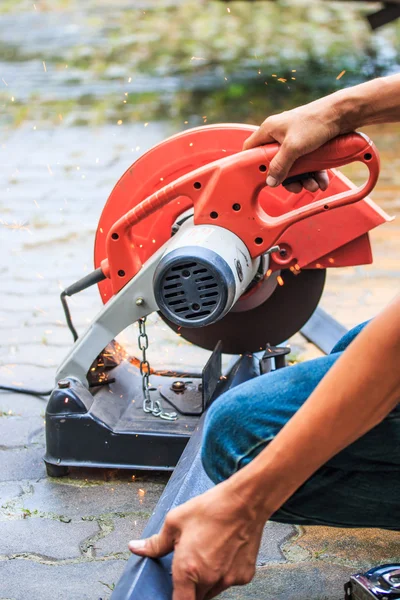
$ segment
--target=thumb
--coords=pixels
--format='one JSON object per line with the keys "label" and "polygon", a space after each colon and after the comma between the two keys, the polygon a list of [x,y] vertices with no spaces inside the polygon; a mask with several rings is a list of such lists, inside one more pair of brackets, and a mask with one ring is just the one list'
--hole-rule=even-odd
{"label": "thumb", "polygon": [[133,540],[129,542],[128,547],[131,552],[137,555],[147,557],[155,558],[163,556],[173,551],[175,542],[174,538],[170,529],[163,527],[160,533],[154,535],[147,539]]}
{"label": "thumb", "polygon": [[282,183],[287,176],[293,164],[299,155],[297,150],[284,141],[279,150],[270,163],[268,171],[268,175],[266,181],[267,185],[271,187],[275,187]]}

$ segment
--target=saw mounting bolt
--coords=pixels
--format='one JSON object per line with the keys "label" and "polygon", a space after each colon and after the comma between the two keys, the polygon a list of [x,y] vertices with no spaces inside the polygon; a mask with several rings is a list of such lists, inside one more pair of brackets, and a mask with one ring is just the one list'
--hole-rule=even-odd
{"label": "saw mounting bolt", "polygon": [[143,412],[150,413],[155,417],[159,417],[165,420],[174,421],[178,418],[177,412],[165,412],[163,409],[159,400],[154,400],[150,394],[150,384],[149,380],[150,370],[150,365],[147,359],[146,352],[149,346],[148,337],[146,331],[146,317],[138,319],[139,329],[138,344],[139,348],[142,352],[142,358],[140,362],[140,372],[142,379],[143,403]]}
{"label": "saw mounting bolt", "polygon": [[144,299],[140,297],[136,299],[135,304],[138,306],[142,306],[144,303]]}

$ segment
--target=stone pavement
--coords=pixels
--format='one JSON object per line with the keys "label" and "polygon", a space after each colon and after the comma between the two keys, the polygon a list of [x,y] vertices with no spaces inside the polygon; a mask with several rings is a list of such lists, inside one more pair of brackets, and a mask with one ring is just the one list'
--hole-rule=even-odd
{"label": "stone pavement", "polygon": [[[99,129],[63,128],[43,130],[30,124],[12,132],[3,132],[0,142],[0,224],[1,278],[0,323],[2,339],[0,350],[0,383],[48,389],[52,386],[56,367],[71,344],[59,301],[60,290],[91,270],[93,239],[99,214],[113,185],[138,154],[173,131],[164,123],[151,123],[147,126],[106,126]],[[47,479],[43,463],[45,402],[40,398],[0,392],[0,600],[64,598],[70,600],[109,598],[128,558],[127,540],[140,535],[168,479],[168,475],[109,471],[75,470],[65,479]],[[223,598],[336,600],[342,596],[342,584],[353,571],[400,558],[399,534],[374,530],[350,530],[294,527],[269,523],[266,528],[259,557],[259,568],[253,584],[227,592]],[[349,327],[372,316],[398,292],[400,271],[400,229],[396,220],[373,233],[375,265],[330,272],[322,305]],[[374,197],[390,214],[400,213],[400,135],[390,127],[369,132],[385,155],[381,179]],[[208,354],[184,343],[154,318],[150,325],[151,363],[160,366],[200,366]],[[81,332],[101,306],[94,288],[71,299],[72,318]],[[293,343],[295,357],[302,360],[319,353],[297,335]],[[135,352],[135,331],[123,333],[123,342]],[[360,175],[355,168],[350,175],[356,179]]]}

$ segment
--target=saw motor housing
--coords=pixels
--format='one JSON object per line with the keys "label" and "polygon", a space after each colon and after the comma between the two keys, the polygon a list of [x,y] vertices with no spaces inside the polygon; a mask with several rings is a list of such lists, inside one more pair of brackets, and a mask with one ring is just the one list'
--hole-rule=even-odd
{"label": "saw motor housing", "polygon": [[[201,327],[214,323],[228,313],[254,280],[258,272],[261,259],[258,257],[253,260],[246,246],[240,238],[229,230],[213,225],[194,225],[192,217],[182,225],[180,230],[172,240],[157,266],[154,276],[154,294],[160,311],[164,317],[179,326],[192,327]],[[265,276],[266,268],[260,276]]]}

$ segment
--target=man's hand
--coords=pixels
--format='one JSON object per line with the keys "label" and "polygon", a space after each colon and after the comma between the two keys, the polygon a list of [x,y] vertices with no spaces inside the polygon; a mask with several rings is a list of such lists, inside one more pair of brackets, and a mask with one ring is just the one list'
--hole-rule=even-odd
{"label": "man's hand", "polygon": [[[243,148],[245,150],[269,143],[278,142],[282,146],[270,164],[266,183],[272,187],[277,187],[288,175],[289,171],[296,159],[315,150],[328,141],[341,133],[341,129],[333,101],[328,97],[304,106],[269,117],[261,125],[245,142]],[[328,177],[325,171],[315,172],[314,178],[290,184],[286,187],[290,192],[298,193],[304,188],[312,193],[319,189],[324,190],[328,187]]]}
{"label": "man's hand", "polygon": [[130,541],[129,549],[137,555],[151,557],[161,557],[175,550],[172,567],[173,583],[173,600],[209,600],[233,585],[244,585],[250,582],[254,576],[257,555],[265,522],[264,511],[242,499],[227,480],[205,493],[170,511],[159,534],[145,540]]}

